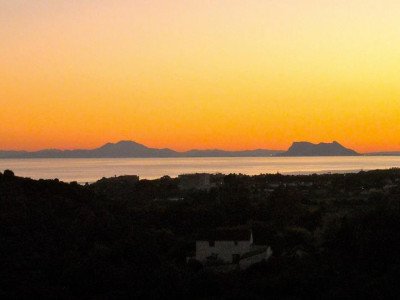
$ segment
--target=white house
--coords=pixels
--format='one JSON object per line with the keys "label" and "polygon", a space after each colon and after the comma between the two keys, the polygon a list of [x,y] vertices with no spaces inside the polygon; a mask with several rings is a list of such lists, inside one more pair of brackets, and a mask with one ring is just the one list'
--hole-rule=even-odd
{"label": "white house", "polygon": [[213,232],[209,232],[205,234],[196,241],[196,260],[201,262],[214,261],[220,261],[226,263],[237,263],[242,255],[250,251],[252,242],[252,232],[248,229],[225,229],[223,230],[217,230]]}
{"label": "white house", "polygon": [[237,264],[242,268],[246,268],[252,264],[263,260],[267,260],[272,254],[271,248],[267,246],[264,239],[258,239],[258,241],[262,241],[262,244],[254,242],[252,229],[246,228],[236,228],[234,229],[220,229],[200,235],[200,236],[196,242],[196,250],[195,259],[203,263]]}

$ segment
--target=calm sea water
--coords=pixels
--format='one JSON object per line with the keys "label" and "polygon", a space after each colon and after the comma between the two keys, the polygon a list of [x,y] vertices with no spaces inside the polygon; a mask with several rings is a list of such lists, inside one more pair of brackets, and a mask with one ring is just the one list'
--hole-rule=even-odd
{"label": "calm sea water", "polygon": [[36,179],[52,179],[56,178],[67,182],[76,181],[80,183],[93,182],[103,177],[110,177],[116,175],[138,175],[143,179],[152,179],[167,175],[175,177],[180,174],[200,172],[215,173],[241,173],[251,175],[266,173],[299,174],[336,172],[356,172],[361,170],[384,169],[395,167],[400,167],[400,156],[370,157],[299,157],[225,158],[141,158],[97,159],[0,159],[0,171],[11,168],[17,176],[28,177]]}

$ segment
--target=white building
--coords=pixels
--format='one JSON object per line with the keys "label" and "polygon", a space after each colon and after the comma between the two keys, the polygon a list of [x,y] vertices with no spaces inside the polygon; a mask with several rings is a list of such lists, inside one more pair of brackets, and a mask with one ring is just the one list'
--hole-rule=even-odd
{"label": "white building", "polygon": [[210,263],[233,264],[237,264],[242,268],[246,268],[252,264],[263,260],[267,260],[272,254],[271,248],[266,245],[261,245],[254,243],[253,235],[253,231],[247,228],[241,228],[237,229],[221,229],[211,232],[209,232],[199,237],[199,238],[196,242],[196,250],[195,259],[205,264]]}
{"label": "white building", "polygon": [[206,234],[198,240],[196,242],[196,260],[201,262],[214,261],[220,260],[219,261],[227,263],[237,263],[242,255],[250,251],[252,242],[252,234],[250,230],[246,229],[229,229],[225,230],[218,230],[214,232],[210,232]]}

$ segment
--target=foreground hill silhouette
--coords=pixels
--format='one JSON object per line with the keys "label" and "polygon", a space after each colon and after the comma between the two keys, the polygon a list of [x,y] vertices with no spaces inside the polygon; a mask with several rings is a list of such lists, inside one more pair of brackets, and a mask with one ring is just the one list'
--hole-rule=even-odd
{"label": "foreground hill silhouette", "polygon": [[360,154],[350,149],[344,147],[337,142],[335,141],[331,143],[323,143],[315,144],[308,142],[294,142],[290,148],[285,152],[278,154],[280,156],[356,156]]}
{"label": "foreground hill silhouette", "polygon": [[[217,183],[210,191],[184,190],[179,189],[179,178],[164,177],[153,180],[129,180],[125,176],[101,179],[96,184],[81,186],[75,183],[68,184],[55,180],[35,180],[17,177],[9,169],[0,174],[0,299],[338,299],[397,299],[400,294],[400,169],[346,174],[304,175],[299,176],[275,174],[248,176],[241,174],[211,175],[210,181]],[[221,273],[204,268],[197,262],[186,263],[186,255],[192,251],[195,238],[199,233],[221,227],[235,229],[246,225],[267,229],[264,236],[273,250],[273,255],[268,261],[259,263],[246,270]]]}

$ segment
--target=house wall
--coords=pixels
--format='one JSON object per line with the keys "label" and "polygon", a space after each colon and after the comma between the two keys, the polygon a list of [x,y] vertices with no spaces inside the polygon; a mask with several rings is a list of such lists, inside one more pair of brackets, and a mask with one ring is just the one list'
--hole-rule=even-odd
{"label": "house wall", "polygon": [[240,268],[241,269],[245,269],[254,264],[260,262],[264,260],[266,261],[268,258],[266,251],[264,252],[250,257],[240,260],[239,264]]}
{"label": "house wall", "polygon": [[250,241],[238,241],[236,246],[234,241],[215,241],[214,246],[210,246],[209,241],[196,241],[196,260],[204,262],[208,259],[206,258],[216,254],[218,259],[222,260],[225,262],[231,263],[234,254],[243,254],[250,251],[250,247],[251,243]]}
{"label": "house wall", "polygon": [[253,256],[241,259],[239,263],[240,269],[245,269],[256,263],[263,261],[267,261],[272,255],[272,251],[271,247],[268,247],[265,251],[256,255],[253,255]]}

